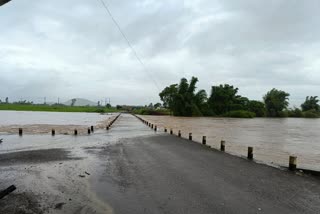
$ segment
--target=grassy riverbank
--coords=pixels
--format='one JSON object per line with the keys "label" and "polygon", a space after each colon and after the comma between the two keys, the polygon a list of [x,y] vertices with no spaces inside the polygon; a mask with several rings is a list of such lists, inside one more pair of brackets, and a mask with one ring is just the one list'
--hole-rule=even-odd
{"label": "grassy riverbank", "polygon": [[98,107],[92,106],[75,106],[55,105],[34,105],[14,104],[0,104],[0,110],[24,111],[38,111],[59,112],[77,112],[98,113],[109,113],[116,112],[119,111],[115,108]]}

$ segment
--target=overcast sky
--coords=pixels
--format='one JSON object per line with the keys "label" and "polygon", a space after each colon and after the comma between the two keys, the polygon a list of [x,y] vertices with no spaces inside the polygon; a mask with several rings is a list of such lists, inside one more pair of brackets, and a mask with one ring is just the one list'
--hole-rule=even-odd
{"label": "overcast sky", "polygon": [[263,95],[273,87],[289,92],[291,105],[300,105],[307,95],[320,95],[320,14],[320,0],[271,0],[267,1],[247,0],[113,0],[105,1],[124,32],[147,67],[147,71],[143,69],[114,24],[98,0],[14,0],[0,8],[0,97],[39,99],[46,96],[48,100],[65,99],[76,97],[88,98],[94,101],[110,96],[112,104],[145,104],[159,101],[157,84],[160,89],[170,84],[178,82],[181,77],[197,76],[200,80],[197,88],[206,89],[209,93],[211,85],[227,83],[239,87],[241,95],[254,99],[261,100]]}

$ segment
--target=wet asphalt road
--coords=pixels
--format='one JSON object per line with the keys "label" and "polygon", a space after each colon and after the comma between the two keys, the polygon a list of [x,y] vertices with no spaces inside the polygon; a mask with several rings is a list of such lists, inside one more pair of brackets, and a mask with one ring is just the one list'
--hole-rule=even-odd
{"label": "wet asphalt road", "polygon": [[[136,214],[143,213],[248,213],[320,213],[320,180],[316,178],[297,175],[289,172],[262,165],[210,149],[202,145],[172,136],[162,134],[152,135],[120,139],[117,143],[104,148],[99,155],[101,160],[106,160],[105,164],[101,164],[101,173],[98,180],[93,181],[96,193],[104,201],[108,201],[115,213],[123,214],[128,213]],[[148,128],[132,116],[123,115],[116,124],[115,132],[129,130],[133,132],[140,132]]]}
{"label": "wet asphalt road", "polygon": [[[18,187],[17,191],[0,201],[0,213],[46,213],[89,214],[94,213],[137,214],[188,213],[192,214],[213,213],[320,213],[320,178],[296,174],[259,164],[220,152],[190,141],[166,134],[161,129],[156,133],[131,115],[123,114],[114,124],[110,131],[100,130],[89,136],[31,136],[25,136],[21,138],[10,135],[6,136],[7,153],[0,154],[0,188],[14,184]],[[14,149],[9,146],[11,142]]]}

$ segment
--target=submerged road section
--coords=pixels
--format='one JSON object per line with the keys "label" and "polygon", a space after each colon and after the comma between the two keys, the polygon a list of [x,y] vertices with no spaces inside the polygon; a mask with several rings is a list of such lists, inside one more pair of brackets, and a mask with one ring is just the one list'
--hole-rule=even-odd
{"label": "submerged road section", "polygon": [[18,190],[0,201],[0,213],[44,213],[117,213],[121,214],[162,213],[182,214],[221,213],[320,213],[320,179],[316,177],[301,175],[248,161],[244,159],[213,150],[199,144],[167,134],[154,132],[134,117],[123,113],[114,124],[112,129],[107,132],[99,131],[91,136],[79,136],[75,138],[71,136],[55,137],[54,144],[46,143],[46,150],[41,145],[33,144],[34,149],[12,152],[0,155],[0,188],[3,189],[11,184],[17,185]]}

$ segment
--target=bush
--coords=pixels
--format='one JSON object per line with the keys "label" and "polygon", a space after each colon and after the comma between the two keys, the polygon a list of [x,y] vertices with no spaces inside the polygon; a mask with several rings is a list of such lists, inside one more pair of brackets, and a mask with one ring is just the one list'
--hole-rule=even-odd
{"label": "bush", "polygon": [[288,117],[294,117],[298,118],[303,117],[303,113],[299,108],[296,108],[288,110],[287,115],[288,113]]}
{"label": "bush", "polygon": [[105,113],[105,110],[103,108],[99,108],[94,111],[97,113]]}
{"label": "bush", "polygon": [[320,113],[315,110],[311,110],[303,112],[303,117],[308,118],[319,118],[320,117]]}
{"label": "bush", "polygon": [[278,112],[278,117],[283,118],[288,117],[288,112],[286,111],[280,111],[282,112]]}
{"label": "bush", "polygon": [[134,109],[133,112],[134,114],[145,115],[170,115],[170,111],[166,109],[158,109],[154,110],[156,109],[144,108],[140,108],[142,109]]}
{"label": "bush", "polygon": [[231,111],[226,113],[225,115],[226,117],[241,118],[254,118],[256,116],[255,113],[248,111],[240,110],[236,110],[238,111]]}

